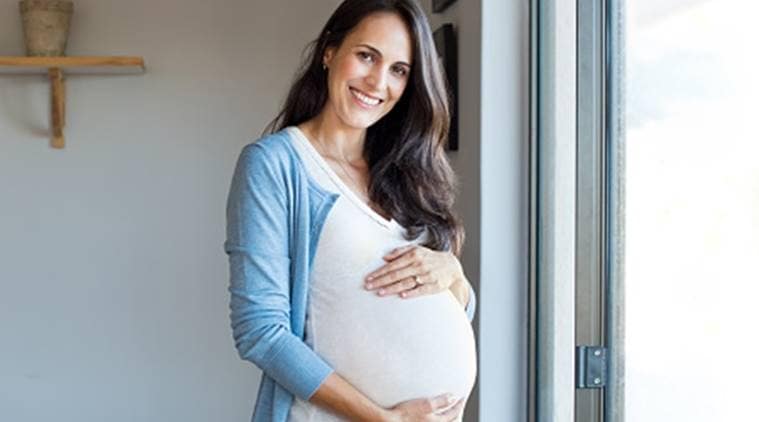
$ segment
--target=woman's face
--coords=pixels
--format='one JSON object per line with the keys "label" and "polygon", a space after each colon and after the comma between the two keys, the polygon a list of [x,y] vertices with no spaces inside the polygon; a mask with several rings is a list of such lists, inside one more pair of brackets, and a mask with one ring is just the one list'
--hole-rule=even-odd
{"label": "woman's face", "polygon": [[339,122],[351,128],[365,129],[379,120],[392,109],[402,95],[410,77],[412,54],[412,38],[403,20],[395,13],[382,12],[368,15],[345,37],[340,47],[327,48],[324,55],[324,62],[328,67],[328,85],[329,93],[325,111],[336,114]]}

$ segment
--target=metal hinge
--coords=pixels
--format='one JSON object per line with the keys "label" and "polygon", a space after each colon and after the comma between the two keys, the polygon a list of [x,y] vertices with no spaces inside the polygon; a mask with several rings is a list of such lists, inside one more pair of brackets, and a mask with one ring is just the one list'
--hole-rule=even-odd
{"label": "metal hinge", "polygon": [[607,348],[595,346],[577,346],[576,353],[576,388],[582,389],[595,388],[601,388],[606,386],[607,370]]}

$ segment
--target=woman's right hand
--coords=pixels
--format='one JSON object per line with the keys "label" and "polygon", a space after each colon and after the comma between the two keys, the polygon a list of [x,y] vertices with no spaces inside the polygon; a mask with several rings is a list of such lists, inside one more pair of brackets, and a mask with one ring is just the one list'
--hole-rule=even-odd
{"label": "woman's right hand", "polygon": [[[384,422],[450,422],[458,418],[463,411],[465,403],[463,398],[453,402],[448,401],[449,394],[444,394],[436,397],[414,399],[402,402],[387,410],[385,415]],[[440,412],[443,409],[447,410]]]}

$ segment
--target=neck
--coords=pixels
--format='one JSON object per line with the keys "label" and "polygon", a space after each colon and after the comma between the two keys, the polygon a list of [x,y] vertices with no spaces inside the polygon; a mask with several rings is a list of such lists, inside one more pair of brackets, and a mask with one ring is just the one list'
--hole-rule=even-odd
{"label": "neck", "polygon": [[313,140],[319,143],[332,156],[351,163],[359,162],[363,160],[363,153],[366,131],[366,129],[348,127],[340,123],[335,115],[323,112],[310,120],[299,125],[299,128],[311,136]]}

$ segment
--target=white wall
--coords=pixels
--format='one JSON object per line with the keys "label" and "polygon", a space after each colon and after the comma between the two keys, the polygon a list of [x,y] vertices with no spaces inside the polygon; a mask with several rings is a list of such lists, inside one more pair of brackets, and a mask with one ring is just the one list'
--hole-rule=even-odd
{"label": "white wall", "polygon": [[485,370],[481,373],[481,421],[512,420],[526,420],[527,306],[528,220],[528,95],[529,9],[527,0],[483,0],[482,12],[481,147],[481,252],[480,256],[482,285],[480,291],[482,298],[480,353]]}
{"label": "white wall", "polygon": [[[515,421],[526,420],[527,251],[528,241],[527,223],[528,151],[527,125],[528,113],[528,81],[529,15],[528,2],[523,0],[459,0],[440,14],[430,14],[433,30],[446,22],[454,23],[459,43],[459,150],[448,154],[463,184],[457,206],[465,221],[467,236],[462,262],[465,272],[477,291],[479,299],[478,311],[474,322],[479,354],[479,372],[476,386],[468,403],[465,415],[466,422]],[[424,3],[431,12],[431,0]]]}
{"label": "white wall", "polygon": [[441,13],[432,13],[432,0],[423,3],[428,13],[433,31],[445,23],[453,23],[457,39],[459,63],[458,71],[459,131],[459,150],[449,151],[448,156],[459,178],[461,186],[456,208],[464,220],[466,236],[462,257],[464,272],[478,294],[478,307],[473,324],[477,339],[479,372],[476,383],[465,410],[465,422],[474,422],[479,420],[482,373],[488,368],[483,366],[480,328],[483,311],[481,293],[483,284],[480,274],[480,264],[481,220],[479,204],[481,200],[480,143],[481,85],[481,7],[481,0],[460,0],[450,6]]}
{"label": "white wall", "polygon": [[[256,137],[277,110],[307,40],[314,36],[339,1],[272,0],[211,2],[198,0],[126,1],[76,0],[68,55],[143,55],[147,65],[146,74],[125,76],[68,76],[66,149],[49,148],[49,86],[42,76],[0,76],[0,421],[249,421],[261,371],[236,356],[228,320],[228,268],[223,249],[226,195],[234,163],[242,146]],[[0,0],[0,55],[24,54],[17,0]]]}
{"label": "white wall", "polygon": [[[67,76],[67,148],[59,151],[49,148],[49,86],[42,76],[0,76],[0,342],[0,419],[20,421],[55,420],[167,421],[248,420],[255,398],[260,371],[237,357],[228,327],[227,262],[223,252],[225,200],[232,168],[241,147],[257,137],[279,107],[306,42],[314,37],[339,0],[231,0],[221,3],[193,0],[134,1],[77,0],[68,55],[143,55],[147,64],[146,74],[123,76]],[[480,357],[478,386],[467,409],[467,421],[523,420],[526,274],[526,88],[527,4],[516,0],[459,0],[442,15],[432,15],[433,30],[440,22],[455,21],[460,39],[460,150],[449,155],[463,182],[459,206],[467,228],[463,267],[480,295],[476,327]],[[0,55],[24,54],[16,0],[0,0]]]}

